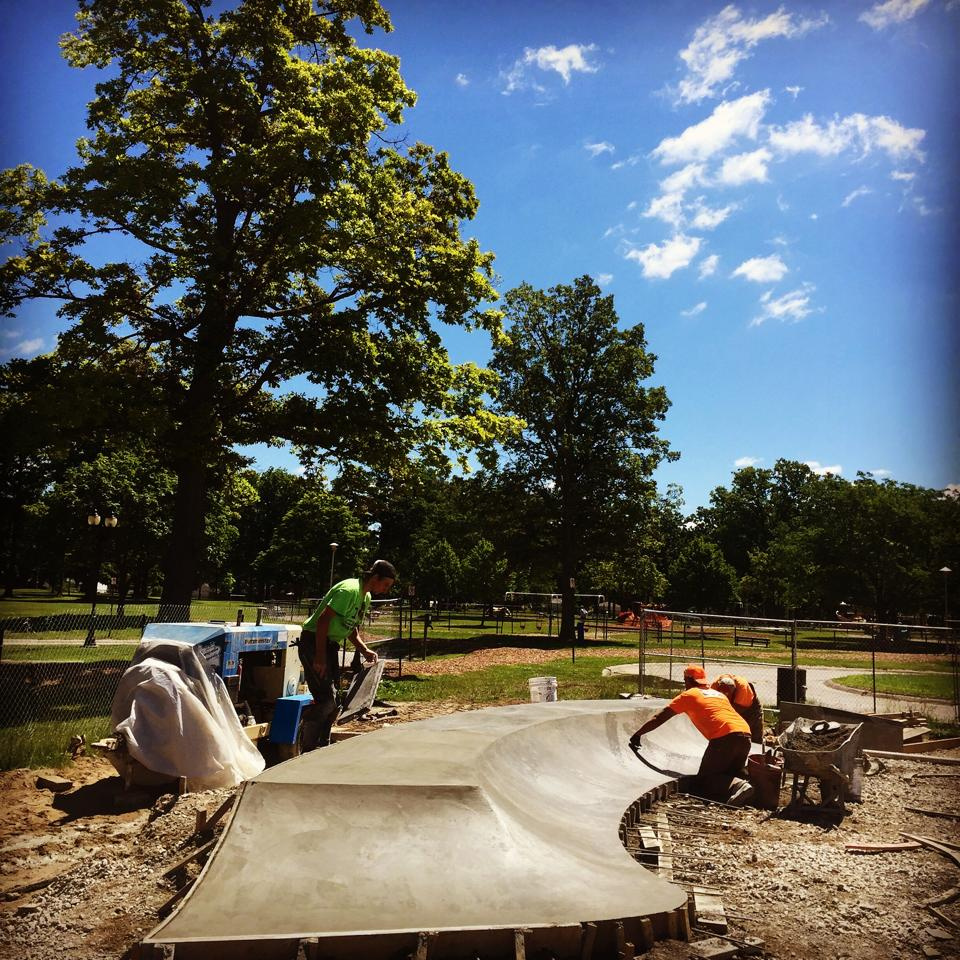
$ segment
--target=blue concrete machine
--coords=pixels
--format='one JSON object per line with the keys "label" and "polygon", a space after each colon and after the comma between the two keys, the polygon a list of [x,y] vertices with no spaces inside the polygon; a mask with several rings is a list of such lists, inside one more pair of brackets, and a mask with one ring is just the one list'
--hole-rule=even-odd
{"label": "blue concrete machine", "polygon": [[192,645],[211,673],[221,676],[250,739],[257,741],[269,759],[284,759],[297,753],[297,738],[303,711],[313,700],[302,685],[302,672],[296,645],[300,635],[300,625],[274,624],[235,624],[215,622],[150,623],[144,629],[142,641],[173,640]]}

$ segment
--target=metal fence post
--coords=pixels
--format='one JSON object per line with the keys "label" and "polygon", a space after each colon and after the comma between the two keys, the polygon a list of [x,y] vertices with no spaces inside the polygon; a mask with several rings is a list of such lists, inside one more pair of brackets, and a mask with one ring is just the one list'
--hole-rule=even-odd
{"label": "metal fence post", "polygon": [[797,643],[798,635],[797,622],[794,618],[791,622],[791,669],[793,685],[793,699],[795,703],[799,700],[798,677],[798,666]]}

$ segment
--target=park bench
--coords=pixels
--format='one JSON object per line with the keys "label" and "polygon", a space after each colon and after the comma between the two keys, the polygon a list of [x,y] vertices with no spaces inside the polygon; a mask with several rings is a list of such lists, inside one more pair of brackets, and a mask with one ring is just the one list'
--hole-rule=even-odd
{"label": "park bench", "polygon": [[770,637],[758,634],[752,634],[736,633],[734,637],[734,645],[747,644],[752,646],[761,645],[768,648],[770,643]]}

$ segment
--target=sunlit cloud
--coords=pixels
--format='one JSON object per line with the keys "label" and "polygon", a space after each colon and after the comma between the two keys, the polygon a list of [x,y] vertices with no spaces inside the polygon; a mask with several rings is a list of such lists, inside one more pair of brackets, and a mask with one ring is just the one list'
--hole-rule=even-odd
{"label": "sunlit cloud", "polygon": [[717,182],[726,186],[737,186],[749,182],[768,182],[768,165],[773,155],[765,147],[758,150],[729,157],[724,160],[717,175]]}
{"label": "sunlit cloud", "polygon": [[871,188],[864,186],[860,186],[849,193],[844,199],[840,205],[845,208],[850,206],[855,200],[863,196],[869,195],[873,192]]}
{"label": "sunlit cloud", "polygon": [[707,303],[703,301],[698,303],[693,307],[687,310],[681,311],[681,315],[685,317],[693,317],[698,315],[705,311],[707,307]]}
{"label": "sunlit cloud", "polygon": [[788,93],[796,100],[799,94],[805,88],[801,86],[784,86],[784,91]]}
{"label": "sunlit cloud", "polygon": [[652,243],[641,249],[637,248],[630,249],[624,254],[625,258],[640,264],[644,278],[652,279],[667,279],[675,272],[688,266],[695,257],[703,240],[698,237],[689,237],[679,234],[659,245]]}
{"label": "sunlit cloud", "polygon": [[699,199],[693,207],[694,214],[691,224],[695,229],[710,230],[714,229],[726,220],[737,208],[737,204],[730,204],[721,208],[709,208]]}
{"label": "sunlit cloud", "polygon": [[716,254],[712,254],[702,260],[699,266],[699,278],[702,279],[709,277],[715,274],[717,270],[719,262],[719,256]]}
{"label": "sunlit cloud", "polygon": [[890,178],[895,181],[909,183],[915,179],[916,175],[914,172],[895,170],[890,173]]}
{"label": "sunlit cloud", "polygon": [[828,474],[839,475],[843,473],[843,468],[840,464],[830,465],[824,465],[814,459],[810,461],[804,461],[804,464],[814,473],[818,475],[823,476]]}
{"label": "sunlit cloud", "polygon": [[734,467],[737,469],[741,469],[749,467],[753,467],[763,462],[763,458],[751,456],[744,456],[737,458],[734,462]]}
{"label": "sunlit cloud", "polygon": [[773,149],[783,155],[810,153],[824,157],[837,156],[848,150],[856,150],[865,155],[875,150],[882,150],[894,161],[912,158],[922,161],[925,157],[919,146],[926,132],[921,129],[905,127],[887,116],[868,116],[857,113],[844,118],[834,118],[824,125],[818,124],[809,113],[801,119],[782,126],[770,128],[768,142]]}
{"label": "sunlit cloud", "polygon": [[598,286],[602,287],[606,287],[610,285],[614,278],[614,274],[610,273],[598,273],[595,279]]}
{"label": "sunlit cloud", "polygon": [[463,73],[458,73],[455,78],[455,83],[461,87],[465,87],[469,85],[469,78]]}
{"label": "sunlit cloud", "polygon": [[929,4],[929,0],[888,0],[884,2],[875,4],[868,10],[862,13],[858,19],[876,30],[881,30],[893,24],[903,22],[912,18]]}
{"label": "sunlit cloud", "polygon": [[691,163],[676,171],[660,181],[660,188],[665,193],[682,193],[694,186],[706,184],[705,172],[706,168],[703,163]]}
{"label": "sunlit cloud", "polygon": [[872,476],[879,478],[887,478],[892,476],[892,471],[886,468],[878,468],[866,471]]}
{"label": "sunlit cloud", "polygon": [[507,94],[528,87],[541,91],[544,89],[531,79],[531,69],[556,72],[562,78],[564,85],[568,85],[574,73],[596,73],[600,67],[590,62],[590,56],[598,50],[595,44],[571,44],[560,49],[552,45],[537,48],[525,48],[524,53],[503,75],[504,85],[503,93]]}
{"label": "sunlit cloud", "polygon": [[762,41],[777,38],[798,38],[829,21],[825,15],[816,20],[797,18],[782,8],[761,19],[744,19],[737,7],[731,4],[702,23],[696,30],[692,41],[679,55],[687,67],[687,74],[681,80],[677,89],[678,99],[683,102],[699,102],[705,98],[717,96],[733,78],[738,64],[751,55],[753,48]]}
{"label": "sunlit cloud", "polygon": [[602,141],[595,143],[588,143],[583,146],[590,153],[592,157],[596,157],[605,153],[613,153],[615,149],[614,145],[606,141]]}
{"label": "sunlit cloud", "polygon": [[759,132],[760,124],[770,100],[769,90],[765,90],[731,101],[725,101],[717,106],[708,118],[685,129],[679,136],[664,139],[652,152],[652,156],[658,159],[664,164],[675,164],[706,160],[725,149],[741,138],[756,140]]}
{"label": "sunlit cloud", "polygon": [[678,192],[663,194],[654,198],[650,203],[642,215],[647,218],[654,218],[659,219],[678,229],[684,221],[683,204],[683,194]]}
{"label": "sunlit cloud", "polygon": [[[30,358],[41,353],[45,345],[44,338],[40,337],[23,339],[17,343],[0,350],[0,355],[10,357]],[[13,334],[14,337],[19,334]]]}
{"label": "sunlit cloud", "polygon": [[760,299],[761,313],[751,321],[751,326],[758,326],[769,320],[779,320],[783,322],[798,322],[814,311],[810,303],[810,296],[815,289],[814,285],[810,283],[804,283],[801,287],[787,293],[778,298],[773,298],[772,291],[767,291]]}
{"label": "sunlit cloud", "polygon": [[757,257],[749,259],[740,264],[732,273],[730,277],[742,277],[752,282],[765,283],[777,283],[790,270],[777,253],[763,258]]}

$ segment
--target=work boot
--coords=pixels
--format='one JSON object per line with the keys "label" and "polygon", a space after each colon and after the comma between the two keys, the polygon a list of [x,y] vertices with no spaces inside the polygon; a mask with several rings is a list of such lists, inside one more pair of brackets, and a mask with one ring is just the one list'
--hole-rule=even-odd
{"label": "work boot", "polygon": [[745,805],[751,801],[755,794],[755,788],[747,781],[738,779],[733,782],[733,788],[731,794],[726,802],[732,806],[741,806]]}

